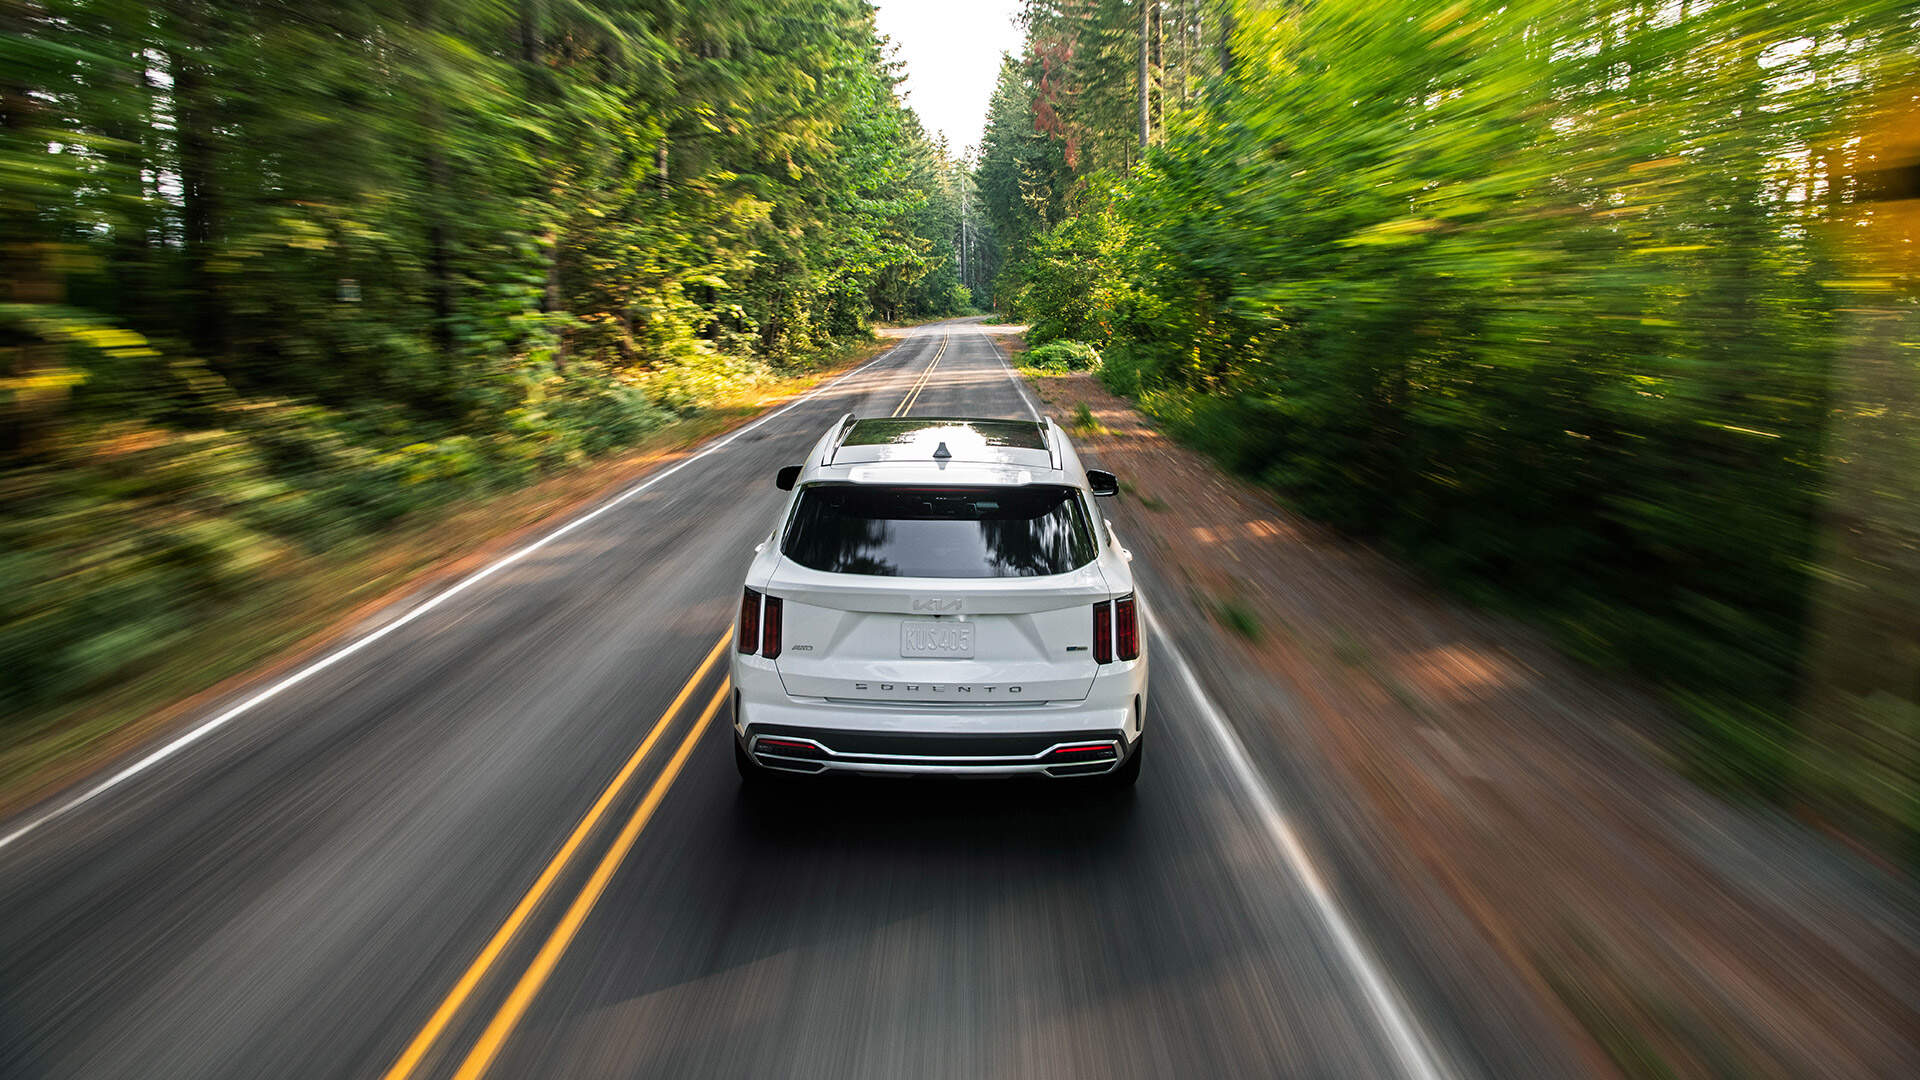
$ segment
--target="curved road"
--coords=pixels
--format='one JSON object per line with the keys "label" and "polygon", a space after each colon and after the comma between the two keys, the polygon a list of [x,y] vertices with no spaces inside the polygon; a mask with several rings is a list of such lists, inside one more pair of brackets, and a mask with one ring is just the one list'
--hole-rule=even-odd
{"label": "curved road", "polygon": [[257,685],[221,704],[157,757],[0,828],[0,1073],[10,1077],[577,1076],[1450,1076],[1476,1071],[1459,1035],[1407,992],[1332,895],[1279,807],[1274,780],[1253,761],[1158,617],[1150,753],[1135,796],[1090,800],[1066,785],[842,783],[768,803],[742,796],[730,758],[718,645],[734,612],[742,569],[781,500],[771,478],[843,412],[1027,416],[1032,407],[990,341],[968,320],[918,327],[874,362],[567,523],[542,544],[444,592],[406,600],[356,632],[347,651],[288,683]]}

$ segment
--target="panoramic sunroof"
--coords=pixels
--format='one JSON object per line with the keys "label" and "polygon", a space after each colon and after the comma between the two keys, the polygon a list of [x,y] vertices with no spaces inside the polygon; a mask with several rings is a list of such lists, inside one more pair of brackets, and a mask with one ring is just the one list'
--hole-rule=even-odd
{"label": "panoramic sunroof", "polygon": [[925,417],[879,418],[856,420],[841,446],[903,444],[938,438],[953,438],[956,429],[971,432],[984,446],[1042,450],[1048,449],[1040,425],[1028,421]]}

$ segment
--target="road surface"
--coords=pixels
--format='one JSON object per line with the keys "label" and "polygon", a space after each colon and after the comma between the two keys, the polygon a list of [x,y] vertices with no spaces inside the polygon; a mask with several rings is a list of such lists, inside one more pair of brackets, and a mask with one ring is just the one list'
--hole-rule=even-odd
{"label": "road surface", "polygon": [[1456,1076],[1488,1071],[1464,1024],[1376,947],[1303,844],[1279,780],[1247,754],[1214,689],[1172,647],[1185,640],[1168,604],[1157,607],[1149,756],[1134,797],[1091,799],[1063,784],[846,782],[771,803],[742,795],[729,753],[721,651],[748,557],[782,499],[772,479],[842,413],[1029,417],[1032,407],[989,338],[967,320],[917,327],[872,363],[564,525],[561,534],[453,589],[405,599],[346,638],[353,650],[287,682],[248,687],[185,728],[188,740],[0,827],[0,1072],[9,1077],[920,1076]]}

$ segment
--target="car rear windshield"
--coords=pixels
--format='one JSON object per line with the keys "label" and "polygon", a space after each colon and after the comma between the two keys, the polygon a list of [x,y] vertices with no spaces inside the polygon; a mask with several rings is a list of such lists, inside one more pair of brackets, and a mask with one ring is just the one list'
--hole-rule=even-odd
{"label": "car rear windshield", "polygon": [[817,570],[847,574],[951,578],[1025,577],[1059,574],[1084,566],[1095,557],[1095,546],[1087,515],[1074,490],[1066,487],[916,487],[818,483],[802,490],[785,536],[782,553],[802,565]]}

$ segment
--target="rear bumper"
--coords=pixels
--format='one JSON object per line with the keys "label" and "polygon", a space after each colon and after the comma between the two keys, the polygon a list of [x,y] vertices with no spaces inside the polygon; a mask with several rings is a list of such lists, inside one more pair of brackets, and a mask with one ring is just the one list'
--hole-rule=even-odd
{"label": "rear bumper", "polygon": [[806,775],[833,772],[966,776],[1009,776],[1027,774],[1057,777],[1096,775],[1112,771],[1124,761],[1131,748],[1123,732],[1043,732],[1013,736],[982,734],[896,734],[810,728],[790,729],[776,725],[750,725],[741,737],[741,746],[761,767]]}
{"label": "rear bumper", "polygon": [[733,671],[734,736],[742,751],[763,767],[798,774],[840,773],[1063,777],[1107,773],[1122,765],[1138,745],[1145,714],[1147,678],[1144,662],[1098,677],[1086,700],[1018,706],[947,707],[835,701],[787,696],[772,666],[759,658],[736,656]]}

